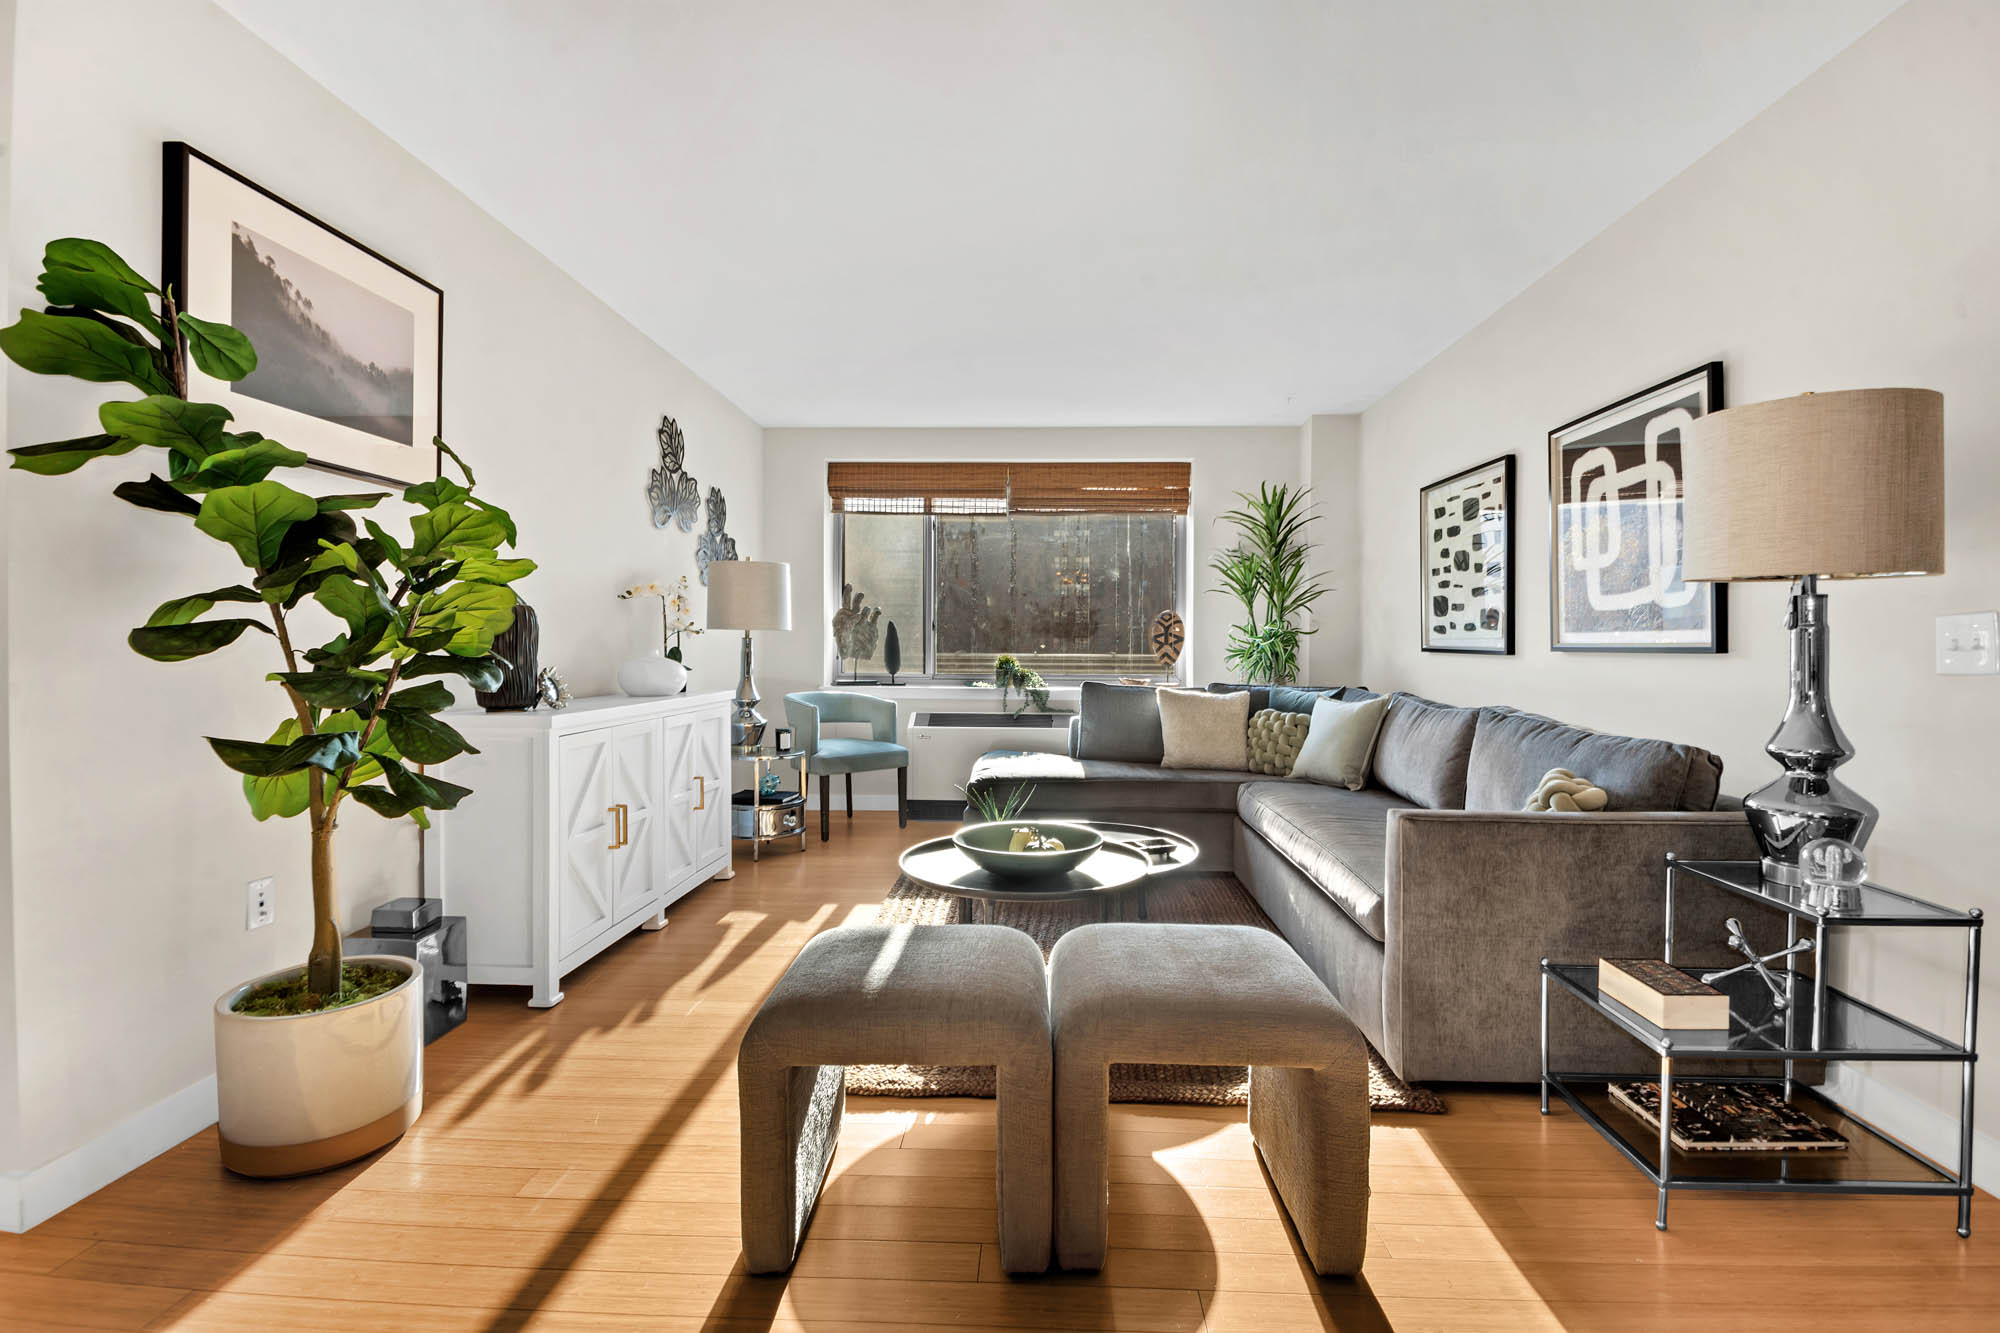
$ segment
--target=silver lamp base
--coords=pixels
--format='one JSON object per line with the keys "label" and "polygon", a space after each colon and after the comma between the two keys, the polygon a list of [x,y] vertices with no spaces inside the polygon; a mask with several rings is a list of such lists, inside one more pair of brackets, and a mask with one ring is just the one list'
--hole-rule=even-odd
{"label": "silver lamp base", "polygon": [[744,631],[741,653],[741,676],[734,694],[735,703],[731,721],[731,744],[733,749],[740,752],[754,750],[761,745],[768,722],[755,706],[761,701],[754,678],[752,637],[749,631]]}
{"label": "silver lamp base", "polygon": [[1854,750],[1833,714],[1830,701],[1827,598],[1818,592],[1816,576],[1801,577],[1793,590],[1787,622],[1791,635],[1790,694],[1787,713],[1765,749],[1785,770],[1776,780],[1744,799],[1744,808],[1760,848],[1764,878],[1789,886],[1805,883],[1798,856],[1805,845],[1821,837],[1837,837],[1862,848],[1880,817],[1876,807],[1833,776],[1833,770],[1853,757]]}

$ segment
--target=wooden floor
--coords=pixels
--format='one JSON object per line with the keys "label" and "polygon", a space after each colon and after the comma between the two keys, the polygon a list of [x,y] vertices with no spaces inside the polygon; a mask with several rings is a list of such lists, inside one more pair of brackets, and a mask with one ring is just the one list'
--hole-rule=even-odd
{"label": "wooden floor", "polygon": [[1670,1234],[1653,1230],[1653,1196],[1640,1177],[1570,1114],[1541,1118],[1532,1092],[1448,1089],[1449,1115],[1376,1117],[1368,1261],[1359,1281],[1315,1280],[1262,1181],[1239,1110],[1127,1106],[1114,1110],[1112,1254],[1102,1274],[1007,1280],[996,1267],[990,1103],[854,1099],[835,1170],[793,1275],[775,1280],[742,1275],[737,1231],[734,1049],[750,1012],[811,933],[868,916],[892,877],[895,851],[936,830],[865,813],[804,854],[782,851],[678,903],[663,934],[636,934],[569,979],[560,1007],[531,1011],[524,990],[481,989],[465,1027],[429,1048],[425,1116],[401,1142],[368,1161],[309,1180],[253,1184],[219,1169],[212,1131],[197,1136],[24,1236],[0,1236],[0,1329],[364,1329],[932,1330],[1047,1329],[1217,1330],[1808,1329],[2000,1328],[2000,1213],[1981,1195],[1970,1242],[1955,1237],[1949,1201],[1677,1196]]}

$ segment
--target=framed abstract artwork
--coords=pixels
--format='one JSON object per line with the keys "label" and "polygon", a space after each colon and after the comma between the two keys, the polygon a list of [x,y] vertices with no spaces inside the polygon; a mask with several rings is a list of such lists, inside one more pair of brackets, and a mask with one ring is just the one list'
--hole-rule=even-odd
{"label": "framed abstract artwork", "polygon": [[1513,562],[1514,457],[1506,454],[1420,488],[1421,584],[1422,594],[1420,646],[1423,651],[1508,655],[1514,648]]}
{"label": "framed abstract artwork", "polygon": [[189,366],[189,395],[228,407],[237,431],[255,431],[306,453],[315,467],[403,486],[437,478],[440,469],[434,439],[441,430],[442,290],[182,142],[164,144],[163,284],[192,315],[232,325],[250,338],[259,358],[255,370],[234,383],[211,378]]}
{"label": "framed abstract artwork", "polygon": [[1686,427],[1696,418],[1723,407],[1722,363],[1711,362],[1556,428],[1548,436],[1551,504],[1550,592],[1552,649],[1559,651],[1721,653],[1726,650],[1726,587],[1683,580],[1682,451]]}

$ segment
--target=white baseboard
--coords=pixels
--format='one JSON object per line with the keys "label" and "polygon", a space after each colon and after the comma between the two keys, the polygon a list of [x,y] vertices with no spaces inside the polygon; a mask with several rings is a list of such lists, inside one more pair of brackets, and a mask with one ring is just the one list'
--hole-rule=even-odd
{"label": "white baseboard", "polygon": [[[1954,1172],[1958,1168],[1959,1134],[1956,1110],[1940,1110],[1849,1065],[1836,1063],[1828,1066],[1827,1080],[1820,1090],[1859,1117]],[[1972,1179],[1976,1185],[1991,1192],[2000,1184],[2000,1140],[1974,1127]]]}
{"label": "white baseboard", "polygon": [[124,1120],[111,1129],[57,1159],[27,1170],[0,1174],[0,1232],[22,1232],[32,1228],[212,1124],[217,1120],[217,1083],[212,1074]]}

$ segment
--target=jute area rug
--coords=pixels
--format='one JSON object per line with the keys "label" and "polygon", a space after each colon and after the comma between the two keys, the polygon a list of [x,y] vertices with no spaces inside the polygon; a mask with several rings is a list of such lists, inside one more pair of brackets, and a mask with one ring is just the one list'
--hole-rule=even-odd
{"label": "jute area rug", "polygon": [[[1115,1102],[1233,1106],[1248,1104],[1248,1069],[1243,1067],[1120,1064],[1111,1069],[1110,1098]],[[1151,887],[1148,900],[1149,919],[1155,922],[1238,924],[1274,929],[1245,889],[1229,875],[1186,875]],[[849,1094],[902,1097],[994,1097],[994,1077],[992,1067],[877,1065],[848,1067],[845,1086]],[[978,919],[976,904],[899,877],[876,914],[878,924],[957,924]],[[1038,942],[1045,957],[1058,938],[1076,926],[1098,921],[1097,906],[1088,902],[996,902],[994,922],[1022,930]],[[1447,1110],[1441,1096],[1398,1079],[1371,1045],[1369,1052],[1370,1100],[1373,1111],[1442,1114]]]}

